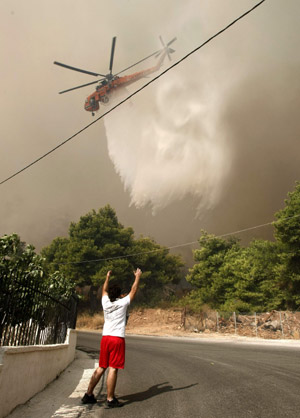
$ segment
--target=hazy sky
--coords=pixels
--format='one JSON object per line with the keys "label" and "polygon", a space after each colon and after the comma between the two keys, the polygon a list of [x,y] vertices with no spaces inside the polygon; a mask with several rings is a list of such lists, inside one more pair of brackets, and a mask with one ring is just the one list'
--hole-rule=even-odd
{"label": "hazy sky", "polygon": [[[22,239],[40,249],[57,236],[66,236],[70,222],[93,209],[97,209],[109,203],[116,210],[119,220],[126,226],[132,226],[136,233],[152,237],[162,245],[173,246],[198,240],[201,228],[218,235],[272,221],[276,211],[283,207],[285,198],[300,178],[299,138],[300,128],[299,110],[300,106],[300,31],[299,26],[300,4],[298,0],[267,0],[259,8],[120,107],[45,159],[0,187],[0,235],[17,232]],[[100,0],[1,0],[0,5],[0,56],[1,68],[0,131],[1,151],[0,180],[4,179],[60,143],[92,121],[92,115],[83,109],[85,98],[94,91],[94,85],[60,95],[58,91],[93,81],[93,77],[53,65],[55,60],[77,67],[106,74],[108,70],[112,37],[117,36],[114,71],[118,72],[158,49],[160,45],[158,36],[162,35],[166,42],[176,36],[171,63],[177,61],[256,3],[256,1],[222,0],[113,0],[109,2]],[[254,237],[271,238],[273,229],[268,226],[240,236],[244,241]],[[149,80],[145,79],[127,88],[123,95],[129,94]],[[188,260],[195,245],[180,249]],[[154,58],[135,69],[151,67],[156,62]],[[109,108],[101,107],[97,116]],[[166,60],[162,70],[171,64]],[[116,96],[111,104],[119,102]]]}

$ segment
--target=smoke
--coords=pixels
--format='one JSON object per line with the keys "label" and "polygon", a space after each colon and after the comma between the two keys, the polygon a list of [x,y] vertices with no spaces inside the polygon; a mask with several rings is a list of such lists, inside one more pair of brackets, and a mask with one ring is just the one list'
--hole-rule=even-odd
{"label": "smoke", "polygon": [[[229,145],[234,151],[234,155],[230,173],[227,178],[228,187],[222,201],[222,206],[214,211],[210,227],[213,225],[213,218],[218,219],[218,227],[228,232],[228,225],[232,225],[232,230],[271,221],[278,210],[284,206],[284,201],[288,192],[294,189],[296,181],[300,179],[299,148],[300,121],[297,115],[300,103],[300,97],[299,66],[287,68],[283,65],[274,69],[272,78],[268,73],[259,73],[246,77],[233,89],[224,108],[221,125],[228,138]],[[265,232],[272,233],[270,228]],[[258,231],[259,235],[264,231]]]}
{"label": "smoke", "polygon": [[[46,245],[58,235],[66,236],[70,222],[78,220],[82,214],[110,203],[116,210],[121,223],[132,226],[137,234],[149,235],[164,245],[173,245],[198,240],[201,228],[218,235],[271,221],[274,213],[284,205],[284,200],[300,176],[299,151],[300,60],[299,47],[300,37],[299,24],[300,2],[295,0],[280,1],[265,2],[254,12],[105,117],[105,133],[102,123],[95,124],[75,139],[1,188],[0,234],[18,232],[22,239],[39,247]],[[0,168],[2,180],[47,151],[91,121],[91,115],[83,110],[83,99],[93,91],[92,87],[75,90],[65,95],[58,95],[57,91],[92,81],[87,75],[61,69],[51,64],[55,60],[89,70],[103,72],[108,66],[112,36],[118,36],[113,70],[118,71],[137,61],[160,47],[158,34],[167,42],[177,36],[171,63],[165,60],[163,69],[186,55],[254,4],[253,0],[229,0],[222,9],[218,0],[202,2],[196,0],[153,2],[128,1],[125,8],[118,2],[111,2],[109,9],[104,1],[78,2],[73,8],[56,0],[46,4],[33,0],[17,2],[0,2],[0,20],[5,41],[0,53],[6,65],[2,68],[0,105],[2,158]],[[262,228],[249,233],[248,237],[269,232],[272,228]],[[104,11],[106,17],[101,25],[90,25]],[[130,94],[146,82],[142,80],[129,87]],[[154,64],[150,59],[132,72]],[[100,40],[96,49],[91,39]]]}
{"label": "smoke", "polygon": [[[133,98],[105,120],[109,154],[114,166],[131,198],[131,204],[138,208],[150,207],[156,213],[182,199],[191,199],[197,205],[197,216],[211,214],[213,226],[216,219],[214,214],[228,214],[222,222],[218,215],[218,224],[233,224],[235,229],[237,219],[241,218],[241,227],[253,217],[253,224],[258,219],[268,218],[281,203],[287,191],[291,189],[299,172],[297,146],[294,133],[299,131],[298,118],[294,116],[299,88],[294,69],[299,68],[299,54],[295,54],[297,42],[295,13],[282,14],[280,2],[275,1],[270,10],[263,7],[186,61],[165,75],[148,89]],[[173,32],[181,35],[176,44],[176,58],[184,55],[180,45],[191,51],[191,39],[198,39],[198,44],[232,20],[232,10],[228,9],[226,18],[218,12],[219,4],[195,6],[197,2],[191,1],[190,6],[173,21]],[[265,18],[270,11],[283,28],[279,35],[273,20]],[[273,42],[277,35],[279,42],[285,42],[285,48],[278,49],[278,44]],[[250,206],[254,198],[256,205],[256,212]],[[294,11],[300,7],[293,3]],[[234,15],[240,14],[238,6]]]}
{"label": "smoke", "polygon": [[201,85],[193,85],[192,80],[183,75],[175,73],[161,81],[153,88],[151,92],[134,98],[130,103],[123,104],[113,116],[106,116],[105,121],[109,155],[126,189],[130,192],[131,202],[136,208],[151,207],[154,213],[176,201],[184,198],[190,195],[196,199],[199,213],[201,209],[207,209],[213,207],[219,200],[223,183],[228,173],[230,164],[230,154],[221,133],[216,131],[213,109],[216,105],[213,95],[208,93]]}

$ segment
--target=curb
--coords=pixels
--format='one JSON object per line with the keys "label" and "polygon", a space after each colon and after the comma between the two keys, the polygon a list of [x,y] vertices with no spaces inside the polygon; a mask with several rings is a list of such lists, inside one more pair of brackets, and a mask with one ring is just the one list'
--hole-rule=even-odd
{"label": "curb", "polygon": [[71,417],[78,417],[82,415],[86,409],[86,405],[81,405],[81,399],[85,392],[92,374],[97,364],[98,366],[98,360],[92,359],[84,352],[76,349],[75,359],[60,375],[57,379],[50,383],[44,390],[40,392],[24,404],[15,408],[6,418],[41,418],[60,417],[64,416]]}

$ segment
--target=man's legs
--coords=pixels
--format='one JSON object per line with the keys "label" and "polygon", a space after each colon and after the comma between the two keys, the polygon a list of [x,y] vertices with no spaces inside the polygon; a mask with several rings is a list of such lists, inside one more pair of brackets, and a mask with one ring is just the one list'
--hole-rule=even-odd
{"label": "man's legs", "polygon": [[112,401],[114,398],[116,383],[117,383],[118,369],[110,367],[109,366],[109,370],[107,380],[107,399],[108,401]]}
{"label": "man's legs", "polygon": [[88,388],[87,393],[89,396],[92,395],[93,391],[95,387],[99,381],[101,377],[105,371],[107,369],[100,367],[98,367],[94,372],[91,378]]}

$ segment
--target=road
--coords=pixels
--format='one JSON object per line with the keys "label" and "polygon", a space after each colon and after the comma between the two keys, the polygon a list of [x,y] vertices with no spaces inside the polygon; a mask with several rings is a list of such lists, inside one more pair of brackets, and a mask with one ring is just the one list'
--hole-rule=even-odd
{"label": "road", "polygon": [[[113,411],[113,417],[166,418],[249,418],[263,418],[300,417],[300,353],[299,348],[241,343],[230,343],[174,338],[126,336],[126,363],[125,370],[120,372],[116,393],[121,402],[125,403],[124,407]],[[94,358],[98,357],[100,334],[78,332],[77,347],[90,353]],[[110,410],[103,408],[103,402],[98,403],[88,410],[88,416],[105,417],[112,414]],[[104,399],[105,390],[98,385],[98,399]]]}

